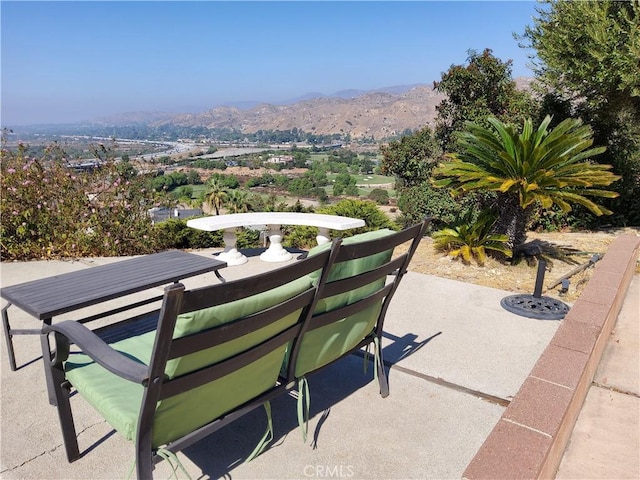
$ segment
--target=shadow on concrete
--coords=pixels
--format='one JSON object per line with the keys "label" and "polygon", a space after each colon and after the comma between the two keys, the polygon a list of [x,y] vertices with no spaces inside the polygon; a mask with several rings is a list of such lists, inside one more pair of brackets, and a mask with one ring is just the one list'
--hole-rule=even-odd
{"label": "shadow on concrete", "polygon": [[[199,467],[203,473],[211,478],[232,478],[229,472],[242,463],[253,450],[263,434],[266,427],[266,418],[263,409],[257,409],[248,414],[183,451],[185,455]],[[309,432],[309,448],[314,450],[321,447],[323,440],[331,441],[323,437],[323,426],[330,417],[332,408],[361,388],[374,381],[372,356],[367,361],[367,374],[363,372],[363,358],[358,355],[350,355],[309,376],[310,406],[309,419],[316,418],[314,430]],[[278,449],[290,434],[296,435],[302,443],[304,438],[298,424],[296,392],[286,395],[282,395],[271,402],[274,431],[274,439],[267,449]],[[362,422],[369,421],[367,410],[362,409]],[[378,396],[374,401],[385,402],[383,398]],[[366,388],[378,388],[370,385]]]}

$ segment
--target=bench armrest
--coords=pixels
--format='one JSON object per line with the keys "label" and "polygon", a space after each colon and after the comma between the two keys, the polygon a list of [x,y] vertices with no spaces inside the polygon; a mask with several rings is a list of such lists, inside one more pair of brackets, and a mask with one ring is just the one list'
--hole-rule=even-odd
{"label": "bench armrest", "polygon": [[44,325],[43,333],[55,333],[55,354],[52,360],[53,365],[60,365],[69,357],[69,347],[71,343],[77,345],[81,351],[97,363],[112,373],[127,380],[141,384],[145,384],[149,377],[148,366],[135,361],[115,350],[84,325],[74,321],[69,320],[50,325]]}

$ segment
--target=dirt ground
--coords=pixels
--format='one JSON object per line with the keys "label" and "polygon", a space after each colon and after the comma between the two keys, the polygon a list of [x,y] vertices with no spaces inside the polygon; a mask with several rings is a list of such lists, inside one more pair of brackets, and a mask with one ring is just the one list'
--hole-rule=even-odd
{"label": "dirt ground", "polygon": [[[506,265],[489,258],[482,268],[475,263],[467,265],[435,250],[431,238],[425,237],[419,246],[411,262],[409,270],[417,272],[519,293],[534,293],[536,278],[537,266],[529,266],[524,261],[517,265]],[[588,262],[594,254],[604,255],[609,245],[620,235],[625,234],[640,235],[640,228],[625,228],[598,232],[564,232],[542,233],[529,232],[527,241],[538,239],[562,246],[576,249],[583,254],[573,256],[579,264],[570,264],[557,260],[547,266],[544,280],[543,295],[571,302],[575,301],[593,273],[593,266],[571,277],[568,291],[561,293],[561,285],[549,290],[549,286],[581,264]],[[636,272],[640,274],[640,266],[636,266]]]}

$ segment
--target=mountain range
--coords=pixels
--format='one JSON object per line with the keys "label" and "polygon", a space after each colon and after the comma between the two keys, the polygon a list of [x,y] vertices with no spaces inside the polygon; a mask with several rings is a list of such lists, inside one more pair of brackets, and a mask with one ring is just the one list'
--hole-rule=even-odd
{"label": "mountain range", "polygon": [[[317,134],[349,134],[353,139],[364,138],[380,139],[400,134],[408,129],[415,130],[433,124],[437,113],[436,106],[446,97],[425,84],[388,87],[371,91],[345,90],[329,95],[313,93],[281,103],[244,102],[219,106],[200,113],[173,114],[158,112],[142,112],[128,113],[101,119],[95,123],[118,125],[143,123],[153,126],[174,125],[178,126],[234,129],[246,133],[253,133],[259,130],[289,130],[294,128]],[[515,79],[519,88],[527,88],[531,79]]]}

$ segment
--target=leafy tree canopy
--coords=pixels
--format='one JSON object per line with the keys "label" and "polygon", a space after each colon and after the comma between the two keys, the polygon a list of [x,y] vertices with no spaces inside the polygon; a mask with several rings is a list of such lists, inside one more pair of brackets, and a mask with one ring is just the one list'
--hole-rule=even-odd
{"label": "leafy tree canopy", "polygon": [[380,150],[383,156],[381,167],[381,174],[395,176],[399,186],[414,186],[424,182],[430,171],[436,163],[441,151],[430,128],[426,127],[411,135],[404,136],[399,141],[392,141],[387,145],[382,146]]}
{"label": "leafy tree canopy", "polygon": [[571,116],[576,116],[593,126],[595,142],[607,146],[607,152],[597,158],[599,162],[613,165],[615,172],[622,177],[612,186],[621,196],[607,201],[606,205],[617,213],[609,221],[618,225],[640,225],[640,0],[572,2],[550,0],[542,0],[533,26],[527,28],[521,39],[523,47],[529,47],[538,51],[533,66],[540,84],[548,93],[547,98],[553,97],[552,108],[542,107],[549,114],[559,106]]}
{"label": "leafy tree canopy", "polygon": [[640,4],[639,0],[623,1],[608,1],[571,2],[552,0],[542,0],[543,7],[535,9],[540,16],[534,19],[534,25],[526,28],[523,37],[517,37],[524,42],[522,46],[536,49],[538,59],[532,58],[534,71],[537,77],[550,88],[568,97],[585,101],[593,108],[621,109],[629,111],[640,119]]}
{"label": "leafy tree canopy", "polygon": [[519,123],[534,112],[534,105],[529,93],[516,89],[516,84],[511,77],[511,60],[504,62],[494,56],[491,49],[485,49],[481,54],[473,50],[468,51],[467,65],[452,65],[448,71],[442,74],[441,82],[434,82],[434,88],[448,96],[437,108],[438,114],[436,121],[436,134],[442,145],[444,151],[454,150],[453,133],[464,129],[465,121],[473,121],[487,126],[486,117],[493,116],[505,122]]}

